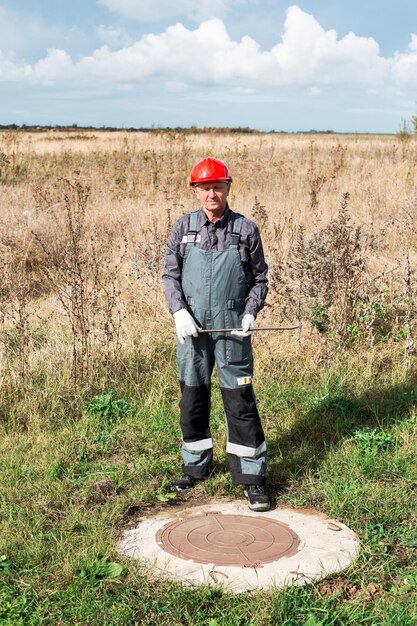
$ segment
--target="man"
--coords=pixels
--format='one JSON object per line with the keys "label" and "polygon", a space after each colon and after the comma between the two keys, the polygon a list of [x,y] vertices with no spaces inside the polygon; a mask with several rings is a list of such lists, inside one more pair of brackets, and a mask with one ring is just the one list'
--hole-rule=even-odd
{"label": "man", "polygon": [[[212,471],[213,445],[209,424],[210,408],[211,374],[216,361],[227,426],[227,454],[234,484],[242,484],[251,510],[264,511],[271,507],[265,488],[266,462],[266,445],[252,386],[253,361],[250,337],[258,311],[262,308],[268,291],[267,272],[259,230],[253,222],[230,209],[227,200],[232,179],[225,163],[215,158],[205,158],[197,163],[192,170],[189,182],[201,206],[199,210],[182,217],[175,223],[167,245],[165,272],[163,276],[166,299],[176,325],[179,374],[182,395],[180,405],[182,438],[183,476],[171,486],[172,491],[179,492],[192,488],[197,482],[207,479]],[[231,333],[198,333],[202,329],[221,329],[225,328],[239,329]]]}

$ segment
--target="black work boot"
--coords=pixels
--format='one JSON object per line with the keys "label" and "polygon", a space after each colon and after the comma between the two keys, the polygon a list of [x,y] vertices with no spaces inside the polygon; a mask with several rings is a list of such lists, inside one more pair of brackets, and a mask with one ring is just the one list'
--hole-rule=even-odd
{"label": "black work boot", "polygon": [[271,505],[269,497],[267,494],[265,486],[261,485],[246,485],[244,491],[244,493],[248,500],[248,505],[251,510],[258,511],[266,511],[270,509]]}
{"label": "black work boot", "polygon": [[189,475],[184,474],[182,477],[171,484],[170,489],[171,491],[179,493],[180,492],[186,491],[193,488],[196,484],[201,481]]}

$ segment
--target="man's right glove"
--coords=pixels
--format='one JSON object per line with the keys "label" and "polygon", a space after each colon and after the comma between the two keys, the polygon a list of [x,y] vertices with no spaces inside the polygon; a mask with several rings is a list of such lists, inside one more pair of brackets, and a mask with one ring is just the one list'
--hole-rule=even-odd
{"label": "man's right glove", "polygon": [[181,309],[176,312],[173,315],[176,327],[176,333],[179,341],[182,345],[186,339],[191,336],[198,337],[198,328],[193,318],[187,310],[188,309]]}

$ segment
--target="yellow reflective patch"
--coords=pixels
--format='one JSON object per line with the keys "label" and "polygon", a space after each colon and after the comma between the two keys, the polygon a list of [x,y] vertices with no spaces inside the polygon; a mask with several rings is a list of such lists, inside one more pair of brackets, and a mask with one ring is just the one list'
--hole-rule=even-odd
{"label": "yellow reflective patch", "polygon": [[237,382],[239,386],[251,384],[252,380],[252,376],[246,376],[248,377],[243,377],[237,378]]}

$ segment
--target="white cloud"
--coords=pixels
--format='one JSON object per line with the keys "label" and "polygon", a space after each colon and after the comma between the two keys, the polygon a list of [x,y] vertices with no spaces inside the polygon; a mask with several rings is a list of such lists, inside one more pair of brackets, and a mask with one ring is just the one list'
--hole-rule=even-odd
{"label": "white cloud", "polygon": [[379,56],[379,46],[373,38],[359,37],[352,33],[338,40],[336,30],[325,31],[313,16],[304,12],[297,6],[292,6],[287,11],[282,42],[275,46],[271,52],[276,60],[276,77],[282,84],[302,84],[315,83],[328,84],[341,83],[366,84],[370,81],[374,83],[383,80],[386,71],[387,61]]}
{"label": "white cloud", "polygon": [[181,17],[189,17],[202,20],[216,16],[222,15],[226,9],[227,4],[234,4],[229,0],[200,0],[197,2],[190,0],[99,0],[100,3],[113,11],[121,14],[131,19],[142,21],[154,21],[163,20]]}
{"label": "white cloud", "polygon": [[403,53],[395,53],[392,64],[393,66],[393,74],[395,78],[400,85],[408,85],[411,87],[417,87],[417,34],[411,34],[411,40],[407,52]]}
{"label": "white cloud", "polygon": [[36,63],[33,69],[33,76],[39,81],[45,84],[49,84],[60,81],[65,77],[65,80],[71,80],[74,76],[75,69],[70,56],[66,51],[55,49],[48,49],[47,56]]}
{"label": "white cloud", "polygon": [[0,49],[0,81],[16,81],[23,80],[32,75],[32,69],[30,65],[18,65],[14,60],[11,54],[5,54]]}
{"label": "white cloud", "polygon": [[315,96],[317,96],[321,95],[321,90],[320,88],[316,86],[312,86],[312,87],[308,89],[309,96],[310,95]]}
{"label": "white cloud", "polygon": [[[255,89],[262,86],[303,85],[310,89],[310,95],[318,95],[321,85],[349,85],[369,88],[397,84],[405,86],[417,83],[417,36],[413,35],[408,49],[404,54],[396,53],[392,58],[383,58],[374,38],[359,37],[352,33],[338,39],[336,31],[323,29],[316,19],[296,6],[288,8],[281,41],[269,51],[263,51],[255,40],[246,35],[239,41],[232,40],[223,22],[217,18],[205,21],[192,31],[179,22],[159,34],[147,34],[134,43],[115,50],[110,49],[123,35],[123,31],[101,26],[101,36],[108,44],[96,50],[90,55],[74,61],[64,49],[49,49],[46,57],[32,65],[18,64],[11,56],[0,55],[0,80],[30,80],[41,83],[78,81],[90,85],[95,82],[127,84],[156,78],[172,88],[178,85],[227,85],[234,89]],[[150,3],[120,0],[119,6],[141,5],[141,10],[150,9]],[[152,3],[159,9],[169,5],[161,1]],[[192,4],[187,0],[178,3],[183,7]],[[108,4],[114,0],[105,0]]]}
{"label": "white cloud", "polygon": [[103,25],[99,25],[96,29],[97,34],[100,40],[111,47],[121,47],[131,45],[132,41],[130,37],[125,30],[121,28],[117,28],[110,26]]}

